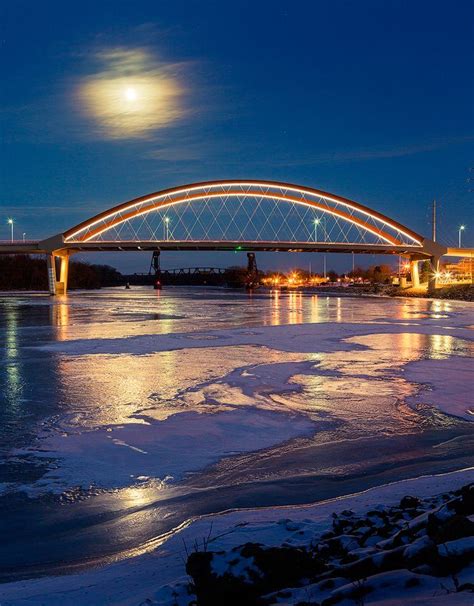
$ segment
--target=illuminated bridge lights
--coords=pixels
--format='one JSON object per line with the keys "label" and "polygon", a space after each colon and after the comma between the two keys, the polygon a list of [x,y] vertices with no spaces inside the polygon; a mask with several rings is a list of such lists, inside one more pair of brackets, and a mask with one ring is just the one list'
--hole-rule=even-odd
{"label": "illuminated bridge lights", "polygon": [[[168,242],[197,243],[223,243],[227,242],[304,244],[327,243],[421,247],[424,238],[393,220],[356,202],[317,190],[290,184],[267,181],[215,181],[195,184],[161,191],[121,204],[82,223],[64,234],[65,243]],[[234,250],[241,250],[238,245]]]}

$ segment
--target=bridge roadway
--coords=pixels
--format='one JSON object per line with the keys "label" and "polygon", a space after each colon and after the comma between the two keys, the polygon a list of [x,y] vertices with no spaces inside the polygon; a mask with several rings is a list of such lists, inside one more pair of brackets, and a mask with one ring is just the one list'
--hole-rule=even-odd
{"label": "bridge roadway", "polygon": [[54,254],[60,257],[82,252],[98,252],[115,251],[119,252],[162,251],[247,251],[340,253],[399,255],[416,260],[422,260],[429,259],[433,256],[463,257],[474,258],[474,248],[445,247],[429,240],[424,240],[423,247],[406,245],[398,246],[391,244],[371,244],[312,242],[280,242],[270,241],[266,242],[238,241],[183,241],[171,240],[165,241],[77,242],[66,242],[59,236],[40,241],[0,241],[0,254],[42,254],[49,255]]}
{"label": "bridge roadway", "polygon": [[64,242],[54,237],[43,241],[0,241],[0,254],[51,254],[58,250],[60,256],[67,253],[72,254],[81,252],[132,251],[233,251],[242,251],[299,252],[378,254],[402,255],[411,257],[415,255],[419,260],[428,259],[435,253],[441,256],[474,256],[474,249],[450,249],[430,242],[433,246],[420,248],[419,246],[384,244],[362,244],[350,243],[261,241],[257,242],[247,241],[179,241],[175,240],[161,241],[132,241],[110,242],[105,241],[87,242]]}

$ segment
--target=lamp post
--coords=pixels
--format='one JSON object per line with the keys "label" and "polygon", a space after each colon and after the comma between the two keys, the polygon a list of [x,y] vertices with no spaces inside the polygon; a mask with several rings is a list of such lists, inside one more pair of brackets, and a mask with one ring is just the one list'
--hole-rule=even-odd
{"label": "lamp post", "polygon": [[23,232],[22,236],[23,242],[25,242],[26,232]]}
{"label": "lamp post", "polygon": [[14,222],[12,218],[8,219],[8,224],[10,225],[11,229],[11,241],[13,244],[14,237],[13,230],[14,226]]}
{"label": "lamp post", "polygon": [[466,228],[466,226],[465,225],[461,225],[459,228],[458,233],[458,238],[459,248],[461,248],[462,244],[462,233]]}
{"label": "lamp post", "polygon": [[321,219],[317,218],[315,219],[314,220],[314,241],[316,242],[318,241],[317,234],[317,229]]}
{"label": "lamp post", "polygon": [[167,240],[169,239],[169,221],[170,221],[169,217],[165,217],[164,220],[164,239]]}

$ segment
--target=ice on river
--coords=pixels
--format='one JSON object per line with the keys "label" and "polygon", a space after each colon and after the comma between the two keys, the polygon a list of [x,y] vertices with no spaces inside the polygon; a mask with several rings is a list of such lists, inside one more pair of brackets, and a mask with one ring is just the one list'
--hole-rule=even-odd
{"label": "ice on river", "polygon": [[465,313],[442,315],[416,315],[402,319],[374,318],[367,322],[324,322],[104,338],[85,338],[50,343],[31,350],[57,356],[63,390],[70,402],[71,414],[64,414],[41,431],[35,442],[11,455],[51,463],[43,477],[27,486],[10,485],[9,489],[23,489],[31,495],[77,487],[117,488],[150,480],[175,482],[224,458],[243,453],[258,452],[338,426],[346,427],[346,435],[406,432],[414,421],[400,413],[400,403],[410,403],[416,411],[423,404],[472,421],[472,403],[468,389],[469,355],[472,351],[472,328]]}
{"label": "ice on river", "polygon": [[152,478],[163,483],[168,481],[181,479],[185,473],[201,469],[225,456],[263,449],[301,435],[309,434],[315,430],[315,424],[306,416],[247,408],[216,413],[185,412],[173,415],[162,421],[150,421],[145,424],[131,424],[115,426],[80,433],[56,435],[44,441],[40,452],[36,452],[36,456],[45,458],[60,457],[59,469],[50,469],[35,485],[26,490],[31,494],[48,490],[59,493],[69,488],[77,486],[84,488],[95,486],[106,488],[123,487],[136,482],[142,482]]}

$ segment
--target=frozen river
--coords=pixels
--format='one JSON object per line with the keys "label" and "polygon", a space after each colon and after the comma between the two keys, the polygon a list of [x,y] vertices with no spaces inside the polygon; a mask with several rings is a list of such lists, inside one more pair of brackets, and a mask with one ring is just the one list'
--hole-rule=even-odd
{"label": "frozen river", "polygon": [[171,531],[197,515],[238,507],[311,502],[408,477],[463,468],[474,464],[473,406],[472,399],[473,304],[409,299],[355,298],[295,293],[259,292],[252,295],[232,290],[168,288],[161,292],[137,288],[131,291],[114,289],[76,293],[55,300],[42,296],[0,296],[0,489],[1,515],[0,572],[2,580],[69,571],[138,554],[158,546]]}

